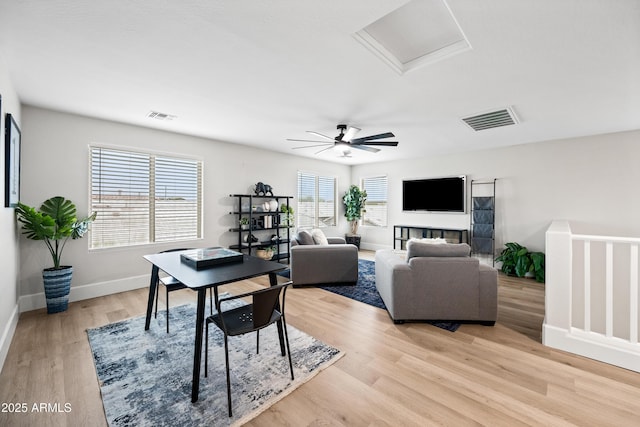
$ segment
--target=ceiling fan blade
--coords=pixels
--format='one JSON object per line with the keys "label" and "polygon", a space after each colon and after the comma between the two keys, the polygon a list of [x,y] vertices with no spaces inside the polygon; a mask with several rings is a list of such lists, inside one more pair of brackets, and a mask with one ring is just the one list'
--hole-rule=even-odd
{"label": "ceiling fan blade", "polygon": [[329,145],[331,145],[331,143],[320,143],[322,144],[308,145],[306,146],[292,147],[292,149],[300,149],[318,147],[323,147]]}
{"label": "ceiling fan blade", "polygon": [[306,132],[323,138],[327,139],[334,142],[335,138],[313,131],[308,131]]}
{"label": "ceiling fan blade", "polygon": [[365,137],[357,138],[351,141],[353,143],[361,143],[365,141],[375,140],[380,139],[392,137],[396,136],[391,132],[387,132],[381,134],[373,135]]}
{"label": "ceiling fan blade", "polygon": [[351,141],[354,137],[361,129],[354,127],[350,126],[342,139],[344,141]]}
{"label": "ceiling fan blade", "polygon": [[333,145],[330,145],[330,146],[316,152],[315,154],[318,154],[333,148]]}
{"label": "ceiling fan blade", "polygon": [[352,145],[359,145],[378,146],[394,146],[394,147],[398,145],[398,141],[363,141],[365,142],[356,143],[352,143]]}
{"label": "ceiling fan blade", "polygon": [[376,153],[380,151],[380,149],[375,148],[366,146],[364,145],[357,145],[351,144],[350,147],[357,149],[366,151]]}
{"label": "ceiling fan blade", "polygon": [[333,142],[328,142],[315,140],[297,139],[286,139],[287,141],[298,142],[306,142],[324,144],[330,144]]}

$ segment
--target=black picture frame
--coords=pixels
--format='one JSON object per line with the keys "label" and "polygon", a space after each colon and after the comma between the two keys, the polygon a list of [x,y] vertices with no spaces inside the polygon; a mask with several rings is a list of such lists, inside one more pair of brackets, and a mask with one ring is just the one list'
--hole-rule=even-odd
{"label": "black picture frame", "polygon": [[7,112],[5,120],[5,207],[16,207],[20,198],[20,162],[21,140],[21,131],[13,116]]}

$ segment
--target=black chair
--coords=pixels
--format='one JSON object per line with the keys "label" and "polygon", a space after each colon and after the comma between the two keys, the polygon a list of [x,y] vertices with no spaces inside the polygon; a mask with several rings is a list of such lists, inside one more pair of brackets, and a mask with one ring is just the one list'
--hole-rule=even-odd
{"label": "black chair", "polygon": [[[217,313],[206,318],[205,353],[205,378],[208,373],[208,340],[209,324],[214,323],[224,334],[226,373],[229,417],[233,416],[232,411],[229,361],[228,337],[246,334],[255,331],[257,336],[256,347],[259,354],[259,330],[281,320],[283,328],[292,381],[294,377],[284,310],[286,290],[293,282],[289,282],[238,295],[222,298],[216,304]],[[251,303],[223,311],[221,308],[223,303],[227,303],[245,297],[251,297]],[[280,294],[282,298],[280,303]]]}
{"label": "black chair", "polygon": [[[173,277],[169,276],[162,277],[158,276],[158,281],[156,286],[155,312],[154,317],[157,318],[159,289],[158,284],[164,285],[166,291],[165,295],[166,309],[166,329],[169,334],[169,293],[177,290],[186,289],[185,285]],[[177,248],[175,249],[171,249],[160,252],[160,253],[164,253],[188,250],[193,248]],[[210,287],[210,311],[213,315],[213,301],[212,290]]]}

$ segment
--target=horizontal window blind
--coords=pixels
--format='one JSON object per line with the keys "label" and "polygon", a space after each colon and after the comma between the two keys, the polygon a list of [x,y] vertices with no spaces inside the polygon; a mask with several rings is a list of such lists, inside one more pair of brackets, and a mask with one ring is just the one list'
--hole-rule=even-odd
{"label": "horizontal window blind", "polygon": [[332,226],[336,225],[336,177],[325,177],[305,172],[298,172],[298,198],[297,221],[298,227],[303,228],[308,228]]}
{"label": "horizontal window blind", "polygon": [[318,189],[318,227],[335,226],[336,224],[336,177],[327,177],[319,176],[317,181]]}
{"label": "horizontal window blind", "polygon": [[383,227],[387,226],[387,206],[388,184],[387,176],[377,176],[375,177],[367,177],[362,180],[362,188],[367,192],[367,199],[365,203],[365,210],[362,217],[362,224],[368,226],[374,226]]}
{"label": "horizontal window blind", "polygon": [[178,158],[93,146],[90,150],[91,192],[91,210],[99,213],[91,228],[90,247],[94,249],[193,239],[201,237],[202,187],[202,161]]}

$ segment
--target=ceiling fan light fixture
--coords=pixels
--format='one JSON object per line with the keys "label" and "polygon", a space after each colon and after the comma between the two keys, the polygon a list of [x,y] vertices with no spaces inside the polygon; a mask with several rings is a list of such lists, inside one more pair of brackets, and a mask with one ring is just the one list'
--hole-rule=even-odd
{"label": "ceiling fan light fixture", "polygon": [[341,142],[337,142],[333,147],[335,152],[342,156],[346,156],[350,154],[351,152],[350,148],[348,143]]}

